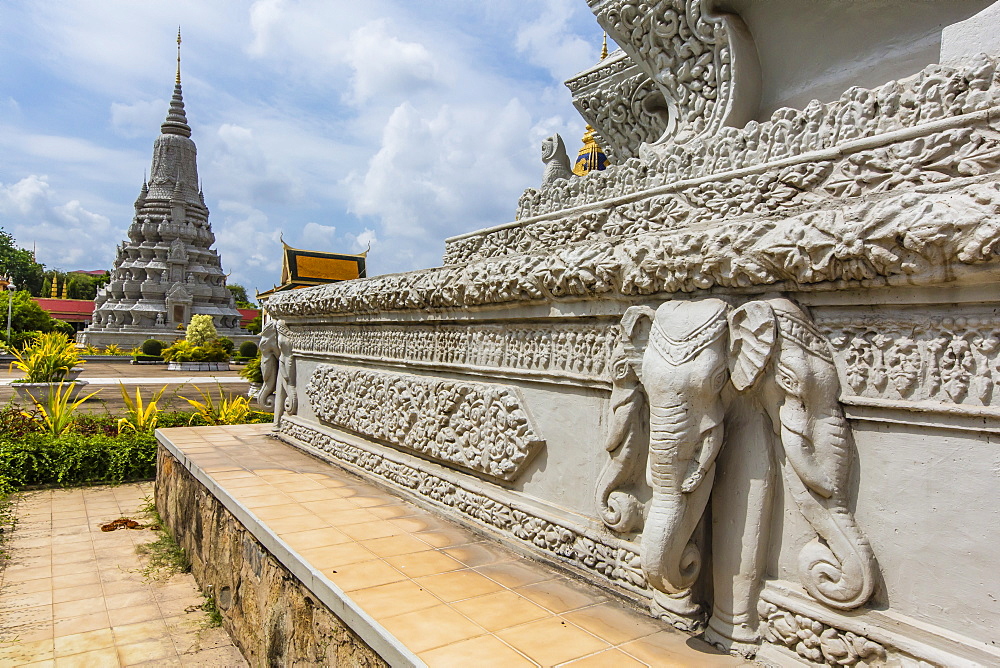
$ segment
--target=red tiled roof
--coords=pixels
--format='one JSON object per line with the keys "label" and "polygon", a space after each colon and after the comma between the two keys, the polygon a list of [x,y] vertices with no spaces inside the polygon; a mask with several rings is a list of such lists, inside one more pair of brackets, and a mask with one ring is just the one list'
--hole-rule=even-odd
{"label": "red tiled roof", "polygon": [[46,298],[34,297],[34,299],[42,309],[48,312],[53,318],[66,321],[76,322],[90,320],[94,309],[94,300],[61,299],[55,298]]}

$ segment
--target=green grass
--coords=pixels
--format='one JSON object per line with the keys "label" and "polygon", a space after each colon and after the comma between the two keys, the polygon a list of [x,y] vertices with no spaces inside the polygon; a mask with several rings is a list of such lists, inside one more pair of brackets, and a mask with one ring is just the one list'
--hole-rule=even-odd
{"label": "green grass", "polygon": [[151,498],[146,497],[144,506],[140,507],[140,511],[147,519],[148,527],[157,534],[157,540],[137,546],[136,551],[146,558],[147,562],[141,572],[146,579],[165,579],[175,574],[189,572],[191,568],[191,563],[183,548],[178,545],[166,528]]}

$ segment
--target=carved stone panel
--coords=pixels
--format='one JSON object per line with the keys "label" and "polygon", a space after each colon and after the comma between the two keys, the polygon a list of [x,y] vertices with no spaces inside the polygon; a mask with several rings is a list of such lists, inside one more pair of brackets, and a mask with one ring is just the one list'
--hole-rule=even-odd
{"label": "carved stone panel", "polygon": [[314,413],[323,422],[421,455],[450,466],[456,466],[503,480],[514,480],[544,442],[525,407],[518,391],[514,388],[320,364],[312,374],[306,389]]}

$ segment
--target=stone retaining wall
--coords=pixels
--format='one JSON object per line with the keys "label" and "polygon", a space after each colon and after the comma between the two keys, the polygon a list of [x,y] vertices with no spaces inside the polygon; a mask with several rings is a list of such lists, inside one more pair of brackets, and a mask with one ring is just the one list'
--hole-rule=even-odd
{"label": "stone retaining wall", "polygon": [[236,519],[229,511],[170,454],[160,446],[155,494],[156,505],[168,529],[190,558],[194,575],[202,591],[213,596],[223,617],[223,625],[251,665],[339,665],[372,667],[388,665],[270,554]]}

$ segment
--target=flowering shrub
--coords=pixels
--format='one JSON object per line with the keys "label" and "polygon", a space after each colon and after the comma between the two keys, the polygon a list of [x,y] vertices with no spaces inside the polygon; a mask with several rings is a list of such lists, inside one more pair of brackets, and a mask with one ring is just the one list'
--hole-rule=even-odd
{"label": "flowering shrub", "polygon": [[185,340],[197,346],[201,346],[207,343],[218,339],[218,334],[212,316],[204,314],[192,315],[186,331]]}

